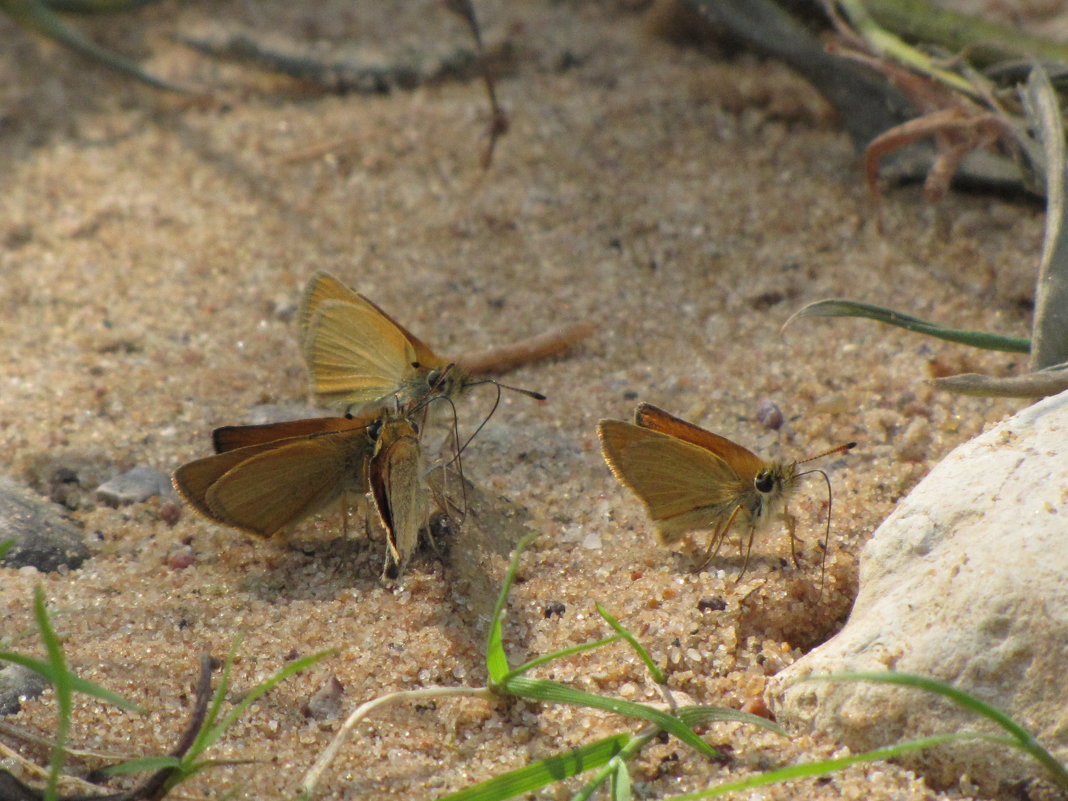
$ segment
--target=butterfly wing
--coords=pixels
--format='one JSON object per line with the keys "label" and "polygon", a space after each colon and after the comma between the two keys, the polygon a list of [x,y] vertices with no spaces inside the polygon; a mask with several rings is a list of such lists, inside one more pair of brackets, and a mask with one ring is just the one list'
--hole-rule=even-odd
{"label": "butterfly wing", "polygon": [[318,271],[311,276],[301,297],[298,313],[298,323],[301,343],[305,342],[313,321],[322,303],[327,300],[334,300],[362,305],[363,299],[360,295],[347,287],[332,275],[324,271]]}
{"label": "butterfly wing", "polygon": [[240,448],[274,442],[283,439],[364,428],[372,423],[374,418],[371,414],[363,417],[334,417],[312,418],[257,425],[220,427],[214,430],[212,436],[216,453],[222,453]]}
{"label": "butterfly wing", "polygon": [[726,462],[738,476],[751,482],[761,468],[766,466],[764,461],[754,453],[730,440],[701,428],[674,416],[659,408],[647,403],[642,403],[634,410],[635,424],[644,428],[662,433],[695,445],[714,454]]}
{"label": "butterfly wing", "polygon": [[667,434],[622,421],[607,419],[599,421],[598,431],[605,460],[618,480],[636,494],[644,504],[657,529],[658,540],[663,544],[672,542],[688,531],[714,528],[729,516],[747,485],[724,459],[707,449]]}
{"label": "butterfly wing", "polygon": [[348,303],[357,306],[367,307],[376,312],[398,329],[411,345],[416,356],[415,361],[432,369],[440,369],[446,365],[446,361],[434,353],[432,349],[371,300],[347,287],[332,275],[324,271],[318,271],[309,280],[302,297],[298,317],[301,342],[306,342],[312,324],[324,301],[330,300]]}
{"label": "butterfly wing", "polygon": [[413,346],[396,326],[369,304],[358,305],[328,298],[318,305],[318,312],[311,323],[305,343],[305,357],[309,370],[313,392],[324,400],[341,404],[358,405],[376,401],[398,392],[409,394],[421,380],[412,364],[418,360]]}
{"label": "butterfly wing", "polygon": [[190,462],[177,469],[172,477],[172,484],[181,497],[191,506],[203,515],[211,519],[216,519],[206,500],[207,493],[213,484],[229,471],[256,454],[273,447],[273,443],[268,443],[230,451]]}
{"label": "butterfly wing", "polygon": [[401,571],[416,546],[420,528],[425,525],[429,515],[427,489],[424,482],[421,449],[415,427],[407,420],[387,420],[383,426],[369,469],[369,482],[375,505],[387,533],[389,545],[386,561],[386,570],[393,564]]}
{"label": "butterfly wing", "polygon": [[232,450],[185,465],[175,473],[174,485],[191,505],[210,519],[264,537],[268,537],[330,503],[346,489],[366,490],[366,463],[373,446],[366,430],[358,428],[349,431],[285,439]]}

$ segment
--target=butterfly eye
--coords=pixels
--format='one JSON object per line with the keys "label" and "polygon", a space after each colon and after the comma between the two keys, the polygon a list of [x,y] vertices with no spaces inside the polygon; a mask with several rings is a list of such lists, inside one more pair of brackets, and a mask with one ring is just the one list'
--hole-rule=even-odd
{"label": "butterfly eye", "polygon": [[368,425],[366,429],[368,437],[373,441],[377,441],[380,436],[382,428],[382,420],[376,420]]}
{"label": "butterfly eye", "polygon": [[773,490],[775,483],[775,477],[770,469],[765,468],[759,471],[754,479],[754,485],[757,490],[762,493],[768,493]]}
{"label": "butterfly eye", "polygon": [[431,388],[435,387],[441,379],[442,374],[440,370],[435,369],[428,372],[426,379],[427,385]]}
{"label": "butterfly eye", "polygon": [[414,434],[418,435],[420,431],[420,427],[419,426],[416,422],[412,421],[411,420],[411,424],[413,431]]}

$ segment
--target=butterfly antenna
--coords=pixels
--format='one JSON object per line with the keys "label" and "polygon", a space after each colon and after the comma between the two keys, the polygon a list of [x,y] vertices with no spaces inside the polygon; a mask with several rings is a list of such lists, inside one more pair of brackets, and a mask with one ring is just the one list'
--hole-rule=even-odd
{"label": "butterfly antenna", "polygon": [[466,518],[468,507],[468,501],[462,463],[462,452],[470,440],[461,447],[458,426],[458,416],[456,412],[455,405],[450,398],[445,397],[452,409],[453,416],[452,433],[455,449],[455,456],[447,463],[443,465],[442,485],[445,491],[445,500],[446,512],[449,504],[447,490],[447,470],[450,464],[455,463],[460,482],[462,501],[462,511],[458,522],[462,524]]}
{"label": "butterfly antenna", "polygon": [[468,382],[464,384],[465,388],[489,383],[497,386],[499,391],[501,388],[510,390],[537,400],[543,401],[547,399],[545,395],[538,392],[501,383],[491,378],[487,378],[476,381]]}
{"label": "butterfly antenna", "polygon": [[804,464],[828,456],[849,451],[857,446],[857,442],[849,442],[820,453],[797,462],[797,464]]}
{"label": "butterfly antenna", "polygon": [[[797,474],[799,479],[802,476],[814,473],[819,473],[824,479],[827,489],[828,504],[825,528],[825,538],[823,542],[823,555],[821,561],[821,573],[820,590],[818,600],[822,599],[824,589],[826,560],[829,549],[829,539],[831,520],[833,496],[832,488],[829,477],[825,471],[821,469],[814,469]],[[852,447],[856,443],[851,443],[847,445],[830,451],[832,453]]]}
{"label": "butterfly antenna", "polygon": [[[464,443],[462,447],[459,447],[455,458],[459,458],[460,455],[485,426],[495,413],[501,400],[501,386],[494,381],[488,381],[496,386],[496,396],[495,401],[490,411]],[[487,383],[487,382],[477,382],[480,383]]]}

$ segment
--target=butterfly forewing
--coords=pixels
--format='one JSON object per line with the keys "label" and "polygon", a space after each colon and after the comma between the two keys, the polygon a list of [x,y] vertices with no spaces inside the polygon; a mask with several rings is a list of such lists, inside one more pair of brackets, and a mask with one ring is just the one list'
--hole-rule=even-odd
{"label": "butterfly forewing", "polygon": [[320,271],[313,274],[306,286],[302,295],[298,313],[298,321],[301,344],[305,342],[313,321],[324,301],[333,300],[350,303],[357,305],[363,305],[364,299],[357,293],[350,289],[328,273]]}
{"label": "butterfly forewing", "polygon": [[750,481],[766,463],[755,454],[730,440],[682,420],[651,404],[641,402],[635,411],[635,423],[644,428],[660,432],[707,450],[725,460],[738,476]]}
{"label": "butterfly forewing", "polygon": [[618,480],[633,491],[646,506],[650,516],[657,525],[658,535],[662,542],[671,542],[684,532],[715,527],[731,509],[733,500],[748,487],[725,460],[706,449],[663,433],[617,420],[602,420],[599,425],[599,434],[605,459]]}
{"label": "butterfly forewing", "polygon": [[305,344],[305,355],[311,377],[313,392],[324,399],[351,404],[369,403],[389,396],[402,389],[418,377],[413,366],[417,359],[414,348],[400,330],[368,305],[360,306],[334,300],[326,300],[320,304],[318,313],[313,320]]}
{"label": "butterfly forewing", "polygon": [[313,321],[323,302],[329,300],[344,302],[360,307],[368,307],[394,326],[410,343],[415,353],[415,361],[432,369],[439,369],[447,363],[438,356],[424,343],[384,310],[365,296],[350,289],[333,276],[323,271],[315,273],[309,281],[303,294],[298,317],[300,329],[301,343],[306,342]]}
{"label": "butterfly forewing", "polygon": [[236,426],[228,426],[215,429],[212,434],[213,442],[216,453],[222,453],[236,449],[256,445],[265,444],[292,437],[308,436],[364,428],[373,422],[374,415],[366,415],[362,417],[334,417],[312,418],[258,425]]}

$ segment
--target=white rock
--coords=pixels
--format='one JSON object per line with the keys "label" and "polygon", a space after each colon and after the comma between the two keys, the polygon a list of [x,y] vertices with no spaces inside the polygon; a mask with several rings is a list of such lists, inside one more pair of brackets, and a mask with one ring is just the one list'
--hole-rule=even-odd
{"label": "white rock", "polygon": [[[1035,404],[953,451],[901,503],[875,533],[861,554],[859,595],[844,630],[772,679],[767,698],[779,721],[790,727],[822,731],[856,752],[927,734],[993,728],[976,716],[923,691],[865,682],[794,682],[805,674],[896,670],[935,678],[972,693],[1011,715],[1063,762],[1068,756],[1068,532],[1068,392]],[[922,753],[908,762],[936,786],[949,786],[966,775],[986,793],[1004,792],[1014,781],[1046,777],[1043,768],[1013,749],[975,740]]]}

